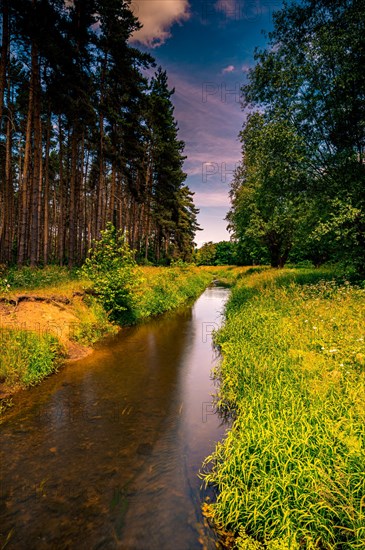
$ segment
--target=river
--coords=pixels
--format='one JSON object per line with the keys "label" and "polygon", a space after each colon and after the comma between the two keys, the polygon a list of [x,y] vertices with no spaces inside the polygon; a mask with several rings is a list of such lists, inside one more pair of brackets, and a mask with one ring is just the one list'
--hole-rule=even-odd
{"label": "river", "polygon": [[218,287],[207,289],[193,305],[136,327],[122,329],[118,335],[105,341],[86,359],[70,364],[38,386],[15,396],[14,405],[1,424],[0,547],[19,549],[67,549],[188,550],[216,548],[214,534],[203,520],[200,509],[205,494],[197,474],[205,457],[210,454],[227,429],[213,409],[211,396],[216,390],[209,374],[219,357],[212,347],[211,332],[222,320],[222,313],[229,291]]}

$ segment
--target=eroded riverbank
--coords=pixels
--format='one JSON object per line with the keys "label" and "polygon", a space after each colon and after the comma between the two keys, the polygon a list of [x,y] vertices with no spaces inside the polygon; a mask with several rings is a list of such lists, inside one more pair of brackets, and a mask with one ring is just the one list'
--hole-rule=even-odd
{"label": "eroded riverbank", "polygon": [[[127,319],[115,319],[115,312],[106,310],[99,296],[95,294],[95,290],[87,281],[80,279],[73,280],[70,273],[58,287],[54,287],[54,280],[58,272],[56,268],[47,268],[30,273],[31,280],[27,283],[30,288],[21,288],[21,293],[11,286],[6,296],[0,295],[0,335],[2,343],[2,353],[0,357],[0,397],[6,397],[18,390],[36,384],[56,370],[65,359],[79,359],[91,353],[92,346],[108,334],[115,334],[120,326],[142,322],[166,312],[181,307],[197,298],[210,282],[213,276],[212,270],[190,267],[177,267],[167,268],[148,267],[135,269],[140,283],[131,291]],[[16,274],[21,279],[22,271]]]}

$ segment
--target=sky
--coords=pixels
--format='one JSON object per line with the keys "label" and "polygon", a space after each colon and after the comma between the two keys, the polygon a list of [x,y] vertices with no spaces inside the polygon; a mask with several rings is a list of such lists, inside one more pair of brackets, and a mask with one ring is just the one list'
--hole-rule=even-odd
{"label": "sky", "polygon": [[198,222],[203,230],[198,232],[195,239],[198,246],[209,241],[229,240],[225,218],[230,206],[229,191],[234,169],[240,161],[241,147],[238,138],[244,119],[240,101],[240,88],[246,82],[248,69],[254,65],[254,52],[256,47],[263,48],[268,43],[264,31],[272,30],[272,13],[283,4],[278,0],[132,0],[131,7],[144,27],[133,35],[132,41],[142,49],[149,51],[160,65],[167,71],[170,87],[175,89],[173,100],[180,138],[185,142],[185,153],[187,157],[184,167],[187,177],[186,183],[194,193],[194,202],[199,209]]}

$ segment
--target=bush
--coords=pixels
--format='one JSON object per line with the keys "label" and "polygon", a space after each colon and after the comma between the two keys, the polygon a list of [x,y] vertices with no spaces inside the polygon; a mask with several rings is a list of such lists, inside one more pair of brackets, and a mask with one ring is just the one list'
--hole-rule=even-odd
{"label": "bush", "polygon": [[109,223],[106,229],[102,231],[100,240],[94,241],[92,250],[81,271],[82,275],[92,282],[93,290],[111,318],[120,322],[133,322],[134,301],[142,281],[142,275],[134,259],[134,255],[129,246],[124,233],[120,230],[116,230],[113,225]]}

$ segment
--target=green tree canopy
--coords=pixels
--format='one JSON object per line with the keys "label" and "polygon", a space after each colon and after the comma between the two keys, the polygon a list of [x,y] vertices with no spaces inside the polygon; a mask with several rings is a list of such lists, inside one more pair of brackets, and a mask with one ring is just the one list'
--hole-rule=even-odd
{"label": "green tree canopy", "polygon": [[[275,241],[275,248],[282,249],[275,261],[271,253],[271,263],[282,263],[292,247],[296,257],[307,256],[316,262],[342,259],[355,265],[360,271],[365,272],[365,105],[364,97],[365,79],[363,68],[365,59],[365,3],[358,0],[304,0],[300,2],[284,2],[283,8],[274,13],[274,30],[269,35],[269,45],[265,50],[256,52],[256,66],[250,71],[248,82],[243,88],[244,106],[250,111],[260,111],[249,118],[242,134],[244,153],[241,170],[237,173],[232,189],[233,208],[228,217],[232,228],[251,248],[262,242]],[[253,131],[263,146],[255,142]]]}
{"label": "green tree canopy", "polygon": [[240,135],[242,143],[243,159],[242,164],[236,172],[231,189],[232,208],[227,218],[236,237],[253,251],[253,261],[259,261],[263,245],[267,250],[272,267],[282,267],[288,258],[304,216],[302,204],[306,186],[306,151],[303,142],[289,122],[282,119],[267,121],[261,113],[254,113],[249,116]]}

